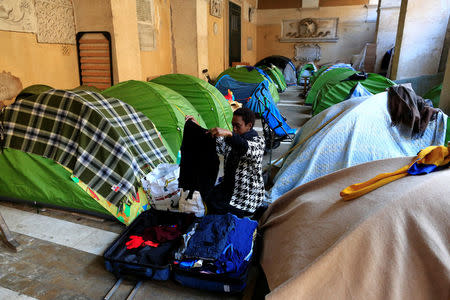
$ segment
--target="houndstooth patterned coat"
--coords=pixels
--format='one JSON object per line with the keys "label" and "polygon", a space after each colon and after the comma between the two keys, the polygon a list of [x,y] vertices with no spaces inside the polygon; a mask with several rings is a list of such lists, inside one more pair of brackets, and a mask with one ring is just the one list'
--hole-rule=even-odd
{"label": "houndstooth patterned coat", "polygon": [[[235,174],[235,178],[234,189],[230,201],[230,205],[239,209],[253,213],[261,204],[264,198],[264,186],[262,174],[262,162],[264,153],[265,143],[264,138],[256,135],[247,140],[241,139],[248,144],[247,150],[240,158]],[[224,155],[225,165],[227,164],[227,160],[231,152],[233,141],[240,136],[233,134],[233,138],[228,138],[218,137],[216,143],[216,149],[218,154]]]}

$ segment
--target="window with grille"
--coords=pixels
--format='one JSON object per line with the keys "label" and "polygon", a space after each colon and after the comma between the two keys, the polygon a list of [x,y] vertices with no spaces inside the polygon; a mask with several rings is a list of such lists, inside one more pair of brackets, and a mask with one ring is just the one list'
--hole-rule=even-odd
{"label": "window with grille", "polygon": [[77,35],[77,43],[78,59],[80,79],[80,85],[89,86],[93,86],[102,90],[107,88],[113,85],[112,60],[111,45],[111,38],[109,32],[79,32]]}

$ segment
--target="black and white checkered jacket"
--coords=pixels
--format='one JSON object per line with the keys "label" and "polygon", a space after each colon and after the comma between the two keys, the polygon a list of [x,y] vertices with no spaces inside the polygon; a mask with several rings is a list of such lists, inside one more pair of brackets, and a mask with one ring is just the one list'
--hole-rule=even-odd
{"label": "black and white checkered jacket", "polygon": [[264,153],[265,143],[264,138],[258,136],[256,132],[252,130],[253,133],[247,140],[233,132],[233,137],[227,138],[221,137],[217,138],[216,147],[217,153],[224,155],[225,167],[225,178],[233,174],[227,174],[227,163],[233,154],[232,147],[241,147],[242,151],[235,171],[233,192],[229,204],[234,207],[248,212],[253,213],[262,202],[264,198],[264,186],[262,174],[262,162]]}

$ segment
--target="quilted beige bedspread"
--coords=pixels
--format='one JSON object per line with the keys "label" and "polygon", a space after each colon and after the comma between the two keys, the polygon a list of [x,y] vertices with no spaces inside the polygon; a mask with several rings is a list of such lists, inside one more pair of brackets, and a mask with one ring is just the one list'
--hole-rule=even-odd
{"label": "quilted beige bedspread", "polygon": [[411,161],[411,157],[389,159],[371,162],[338,171],[305,184],[285,194],[272,204],[261,219],[260,224],[264,237],[261,261],[271,292],[267,299],[443,299],[450,300],[450,168],[422,176],[410,176],[397,180],[354,200],[345,202],[340,199],[339,192],[349,185],[367,180],[380,173],[395,171]]}

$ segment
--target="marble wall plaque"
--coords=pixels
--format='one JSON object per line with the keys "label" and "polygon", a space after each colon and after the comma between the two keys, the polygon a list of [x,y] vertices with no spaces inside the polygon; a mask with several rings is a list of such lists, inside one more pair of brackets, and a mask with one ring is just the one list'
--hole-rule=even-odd
{"label": "marble wall plaque", "polygon": [[295,45],[295,59],[296,61],[305,62],[312,62],[320,60],[321,50],[319,45],[315,44],[314,45],[308,44],[299,44]]}
{"label": "marble wall plaque", "polygon": [[155,8],[153,0],[137,0],[136,3],[137,17],[138,29],[140,48],[141,51],[152,51],[156,49],[156,42],[155,17]]}
{"label": "marble wall plaque", "polygon": [[38,42],[43,43],[75,44],[76,42],[75,38],[76,32],[75,27],[73,6],[71,0],[35,0],[37,21],[37,38]]}
{"label": "marble wall plaque", "polygon": [[36,32],[36,21],[34,1],[32,0],[0,0],[0,30],[8,31],[29,32]]}

